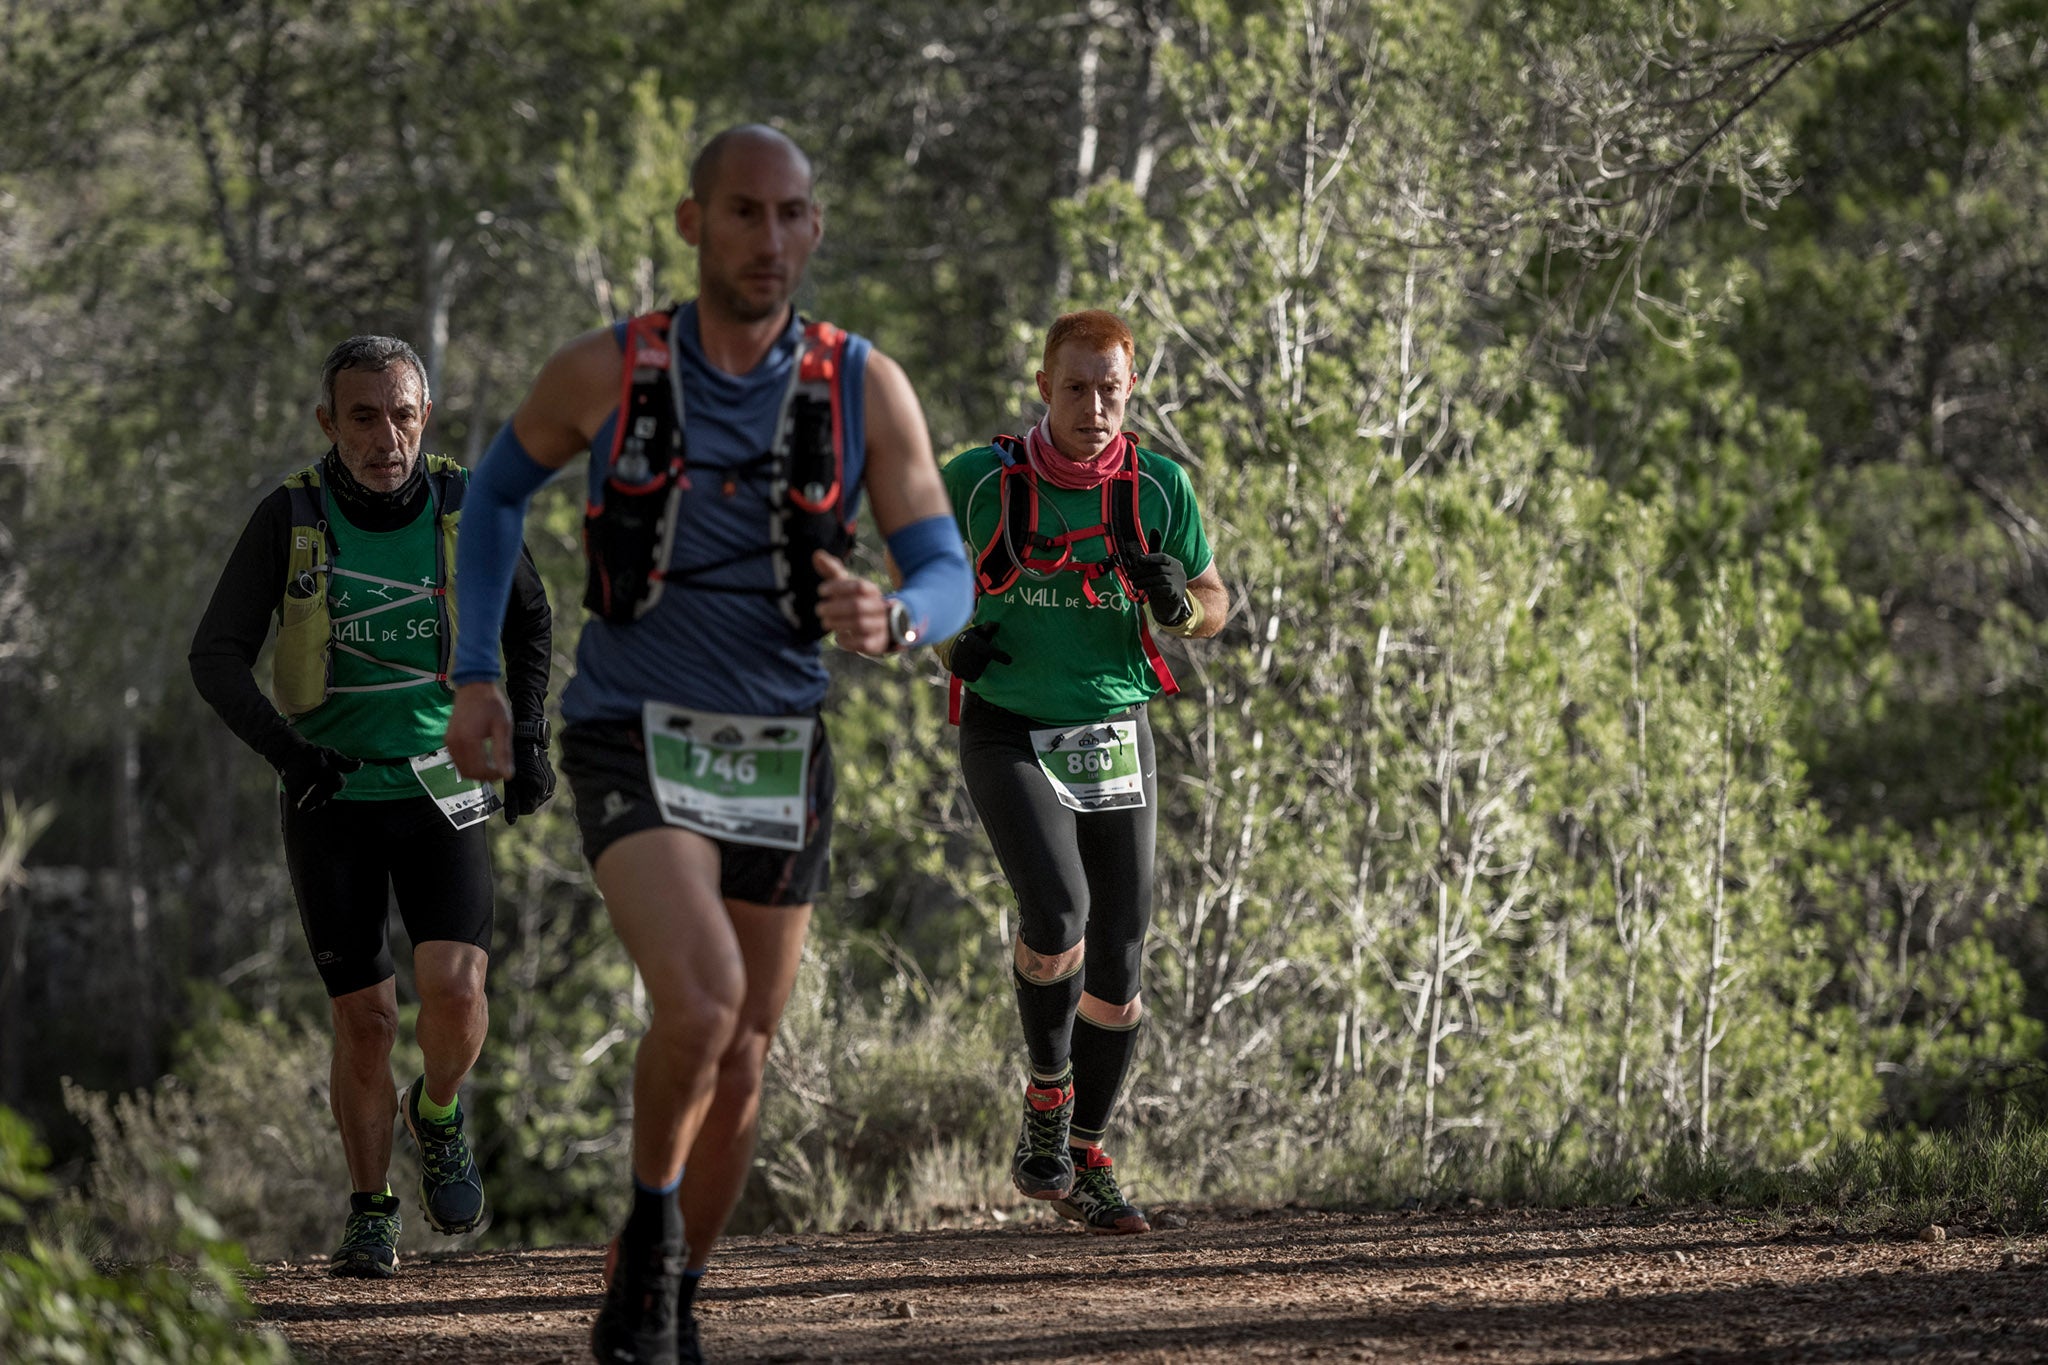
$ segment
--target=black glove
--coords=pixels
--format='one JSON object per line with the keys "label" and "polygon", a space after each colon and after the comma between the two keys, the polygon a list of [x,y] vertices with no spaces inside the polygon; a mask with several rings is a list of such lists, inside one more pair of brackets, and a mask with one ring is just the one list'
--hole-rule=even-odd
{"label": "black glove", "polygon": [[297,811],[308,812],[318,809],[343,789],[347,775],[361,768],[364,761],[343,754],[331,748],[302,741],[278,766],[286,800]]}
{"label": "black glove", "polygon": [[991,662],[1006,664],[1014,662],[1011,655],[993,645],[993,639],[999,627],[994,622],[965,629],[954,640],[948,662],[949,670],[964,682],[974,682],[983,675]]}
{"label": "black glove", "polygon": [[1172,627],[1186,620],[1193,610],[1186,593],[1187,580],[1184,566],[1175,558],[1156,549],[1161,539],[1156,529],[1148,535],[1148,544],[1154,547],[1149,553],[1133,557],[1126,562],[1125,571],[1133,587],[1140,593],[1160,627]]}
{"label": "black glove", "polygon": [[514,775],[504,782],[503,797],[505,818],[508,825],[515,825],[519,817],[535,813],[551,800],[556,791],[557,779],[549,757],[549,725],[545,717],[516,723],[513,728]]}

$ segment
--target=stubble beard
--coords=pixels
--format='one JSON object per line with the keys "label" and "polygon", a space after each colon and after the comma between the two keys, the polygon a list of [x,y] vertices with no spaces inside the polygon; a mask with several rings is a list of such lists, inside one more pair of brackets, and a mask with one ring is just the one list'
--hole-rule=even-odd
{"label": "stubble beard", "polygon": [[[380,471],[369,469],[369,457],[364,457],[360,468],[350,467],[349,472],[362,485],[374,492],[391,492],[403,486],[411,476],[415,463],[419,457],[416,449],[404,454],[403,462],[396,472],[388,475]],[[349,462],[344,457],[344,466],[348,468]]]}
{"label": "stubble beard", "polygon": [[700,300],[712,305],[714,311],[734,321],[745,323],[757,323],[778,317],[788,309],[793,290],[782,292],[765,303],[750,298],[724,279],[708,275],[700,280]]}

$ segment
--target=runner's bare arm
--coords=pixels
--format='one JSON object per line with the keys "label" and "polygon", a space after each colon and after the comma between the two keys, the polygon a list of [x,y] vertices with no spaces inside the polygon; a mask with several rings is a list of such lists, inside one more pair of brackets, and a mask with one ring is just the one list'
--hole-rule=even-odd
{"label": "runner's bare arm", "polygon": [[[527,499],[549,471],[560,469],[583,450],[616,401],[622,359],[608,328],[580,335],[557,351],[543,366],[531,390],[474,475],[458,546],[459,618],[468,626],[501,621]],[[468,631],[457,636],[456,693],[445,742],[458,770],[468,777],[495,780],[513,776],[512,717],[494,658],[462,648]]]}
{"label": "runner's bare arm", "polygon": [[[879,530],[891,541],[892,560],[906,557],[898,532],[909,532],[920,559],[904,565],[904,601],[918,600],[919,638],[944,639],[964,624],[972,607],[972,588],[918,398],[900,366],[879,351],[870,352],[864,379],[866,458],[865,485]],[[819,619],[842,647],[862,653],[883,653],[890,647],[887,598],[878,584],[845,574],[838,561],[820,551],[815,558],[824,580],[820,590]]]}
{"label": "runner's bare arm", "polygon": [[1189,595],[1199,604],[1201,619],[1194,629],[1186,633],[1186,638],[1209,638],[1220,632],[1228,617],[1228,590],[1213,562],[1201,574],[1188,581],[1187,588]]}
{"label": "runner's bare arm", "polygon": [[545,362],[530,391],[512,418],[513,431],[529,456],[538,464],[558,470],[586,448],[619,399],[623,357],[609,328],[588,332],[565,344]]}
{"label": "runner's bare arm", "polygon": [[878,527],[885,537],[902,527],[931,516],[952,516],[952,510],[941,480],[919,400],[901,366],[877,350],[871,353],[866,369],[865,390],[867,457],[866,486]]}

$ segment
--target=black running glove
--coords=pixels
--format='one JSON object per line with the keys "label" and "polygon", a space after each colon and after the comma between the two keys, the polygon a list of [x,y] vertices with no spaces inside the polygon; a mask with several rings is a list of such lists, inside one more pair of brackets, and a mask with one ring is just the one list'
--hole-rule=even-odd
{"label": "black running glove", "polygon": [[950,671],[964,682],[975,682],[983,676],[991,662],[1006,664],[1015,662],[1010,655],[993,644],[993,639],[999,627],[993,623],[970,627],[955,637],[947,663]]}
{"label": "black running glove", "polygon": [[286,800],[297,811],[308,812],[318,809],[343,789],[348,774],[363,767],[363,760],[347,756],[329,747],[304,742],[292,750],[278,766]]}
{"label": "black running glove", "polygon": [[549,726],[545,718],[515,723],[513,730],[514,775],[505,781],[503,795],[505,820],[508,825],[515,825],[519,817],[535,813],[549,802],[555,794],[557,781],[549,756]]}
{"label": "black running glove", "polygon": [[1126,561],[1125,572],[1133,587],[1141,593],[1159,625],[1170,628],[1186,620],[1192,613],[1193,608],[1187,597],[1185,568],[1176,558],[1156,549],[1160,541],[1159,532],[1153,531],[1147,541],[1155,549]]}

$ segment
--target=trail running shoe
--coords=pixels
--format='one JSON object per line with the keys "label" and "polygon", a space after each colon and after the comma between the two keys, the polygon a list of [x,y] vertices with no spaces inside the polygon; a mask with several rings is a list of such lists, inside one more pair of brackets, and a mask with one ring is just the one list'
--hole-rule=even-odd
{"label": "trail running shoe", "polygon": [[678,1323],[678,1349],[676,1357],[677,1365],[706,1365],[698,1334],[696,1319],[693,1312],[680,1315]]}
{"label": "trail running shoe", "polygon": [[388,1278],[394,1275],[397,1267],[397,1246],[402,1226],[398,1199],[393,1194],[351,1194],[351,1210],[341,1244],[329,1260],[329,1274],[339,1277]]}
{"label": "trail running shoe", "polygon": [[1091,1233],[1107,1235],[1147,1233],[1152,1228],[1144,1213],[1124,1199],[1113,1172],[1113,1161],[1100,1147],[1071,1149],[1076,1171],[1071,1193],[1052,1206],[1060,1215],[1083,1224]]}
{"label": "trail running shoe", "polygon": [[1012,1165],[1013,1183],[1022,1194],[1035,1199],[1062,1199],[1072,1190],[1076,1174],[1067,1143],[1075,1095],[1070,1081],[1054,1086],[1026,1085],[1024,1121]]}
{"label": "trail running shoe", "polygon": [[[680,1355],[682,1336],[679,1332],[677,1308],[684,1266],[682,1253],[626,1255],[615,1238],[607,1251],[605,1267],[606,1293],[592,1328],[592,1351],[602,1365],[670,1365],[690,1357]],[[695,1348],[694,1322],[687,1337]]]}
{"label": "trail running shoe", "polygon": [[422,1076],[409,1088],[402,1107],[406,1126],[419,1149],[421,1169],[419,1192],[421,1206],[430,1225],[445,1235],[459,1235],[473,1230],[482,1219],[485,1201],[481,1180],[462,1129],[462,1115],[460,1109],[445,1123],[430,1121],[419,1115],[417,1107],[425,1083]]}
{"label": "trail running shoe", "polygon": [[678,1307],[678,1338],[677,1365],[705,1365],[693,1306],[697,1282],[686,1274],[679,1280]]}

